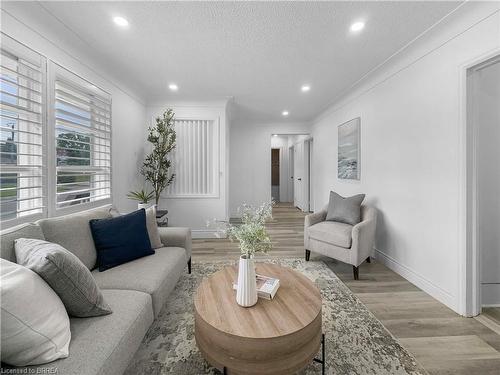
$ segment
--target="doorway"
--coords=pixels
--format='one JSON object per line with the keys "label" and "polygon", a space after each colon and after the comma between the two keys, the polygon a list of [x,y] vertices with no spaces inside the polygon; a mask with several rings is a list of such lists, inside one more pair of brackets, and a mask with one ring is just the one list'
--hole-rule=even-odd
{"label": "doorway", "polygon": [[271,193],[272,199],[276,202],[280,202],[280,149],[274,148],[271,151]]}
{"label": "doorway", "polygon": [[309,211],[309,149],[308,145],[309,135],[305,134],[273,134],[271,137],[271,151],[270,160],[271,164],[270,169],[271,197],[275,202],[290,203],[304,211]]}
{"label": "doorway", "polygon": [[[500,230],[500,198],[498,193],[500,189],[500,124],[500,54],[468,69],[466,81],[467,121],[467,136],[468,224],[470,229],[468,233],[470,250],[468,259],[470,263],[471,275],[470,295],[471,303],[470,315],[485,314],[500,317]],[[496,324],[500,325],[500,318]]]}

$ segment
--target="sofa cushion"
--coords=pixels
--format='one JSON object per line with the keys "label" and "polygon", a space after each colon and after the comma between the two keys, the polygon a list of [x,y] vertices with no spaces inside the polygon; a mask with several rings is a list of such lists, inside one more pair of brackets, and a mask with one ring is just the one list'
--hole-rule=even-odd
{"label": "sofa cushion", "polygon": [[70,319],[72,338],[69,349],[70,353],[68,358],[60,360],[41,366],[30,366],[35,372],[38,367],[43,371],[39,373],[47,374],[51,373],[69,375],[111,375],[122,374],[126,369],[131,359],[139,347],[143,338],[153,321],[151,298],[148,294],[129,290],[103,290],[104,297],[113,310],[113,314],[103,316],[87,318],[74,318]]}
{"label": "sofa cushion", "polygon": [[330,221],[323,221],[312,226],[307,229],[309,237],[313,239],[335,245],[340,247],[347,248],[351,248],[352,238],[352,230],[353,226],[348,224],[338,222]]}
{"label": "sofa cushion", "polygon": [[103,298],[102,294],[97,285],[91,273],[76,256],[59,245],[41,240],[21,238],[16,240],[15,247],[18,263],[30,269],[35,272],[44,279],[60,298],[64,305],[69,315],[77,317],[88,317],[108,314],[112,312],[110,308]]}
{"label": "sofa cushion", "polygon": [[16,262],[15,249],[15,240],[21,238],[29,238],[43,240],[45,239],[41,228],[38,224],[29,223],[8,229],[1,232],[0,240],[1,258],[5,259],[12,262]]}
{"label": "sofa cushion", "polygon": [[361,204],[365,197],[365,194],[360,194],[349,197],[343,197],[335,192],[331,191],[330,194],[326,218],[327,221],[333,221],[340,222],[352,225],[355,225],[359,223],[361,219]]}
{"label": "sofa cushion", "polygon": [[77,256],[88,269],[94,269],[96,262],[96,251],[89,224],[90,219],[101,219],[111,217],[112,205],[105,206],[68,215],[46,219],[42,219],[37,222],[42,229],[46,241],[57,243]]}
{"label": "sofa cushion", "polygon": [[93,219],[89,221],[97,253],[97,264],[100,272],[145,256],[151,255],[155,253],[151,246],[146,224],[146,214],[144,208],[122,216],[103,219]]}
{"label": "sofa cushion", "polygon": [[183,248],[175,247],[164,247],[156,250],[155,254],[126,263],[103,272],[93,271],[94,278],[101,289],[127,289],[139,291],[151,294],[155,316],[157,316],[170,292],[172,291],[186,266],[187,260],[186,253]]}

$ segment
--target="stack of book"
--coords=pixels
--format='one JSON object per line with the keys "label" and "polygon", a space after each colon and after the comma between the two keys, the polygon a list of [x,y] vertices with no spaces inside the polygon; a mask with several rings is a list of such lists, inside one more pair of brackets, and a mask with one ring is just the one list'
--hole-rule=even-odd
{"label": "stack of book", "polygon": [[[257,289],[258,297],[266,299],[271,300],[273,299],[279,287],[279,279],[274,278],[256,274]],[[233,285],[233,289],[237,290],[237,285],[235,282]]]}

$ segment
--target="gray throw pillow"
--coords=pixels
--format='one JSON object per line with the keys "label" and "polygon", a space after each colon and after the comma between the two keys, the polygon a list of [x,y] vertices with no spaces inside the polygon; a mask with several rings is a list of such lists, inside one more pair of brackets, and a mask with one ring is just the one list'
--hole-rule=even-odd
{"label": "gray throw pillow", "polygon": [[361,220],[361,204],[365,197],[365,194],[360,194],[350,197],[345,198],[336,193],[331,190],[330,195],[329,202],[326,219],[328,221],[333,221],[340,222],[352,225],[358,224]]}
{"label": "gray throw pillow", "polygon": [[69,315],[76,317],[89,317],[109,314],[113,312],[104,300],[103,296],[88,268],[73,254],[61,246],[57,244],[35,239],[20,238],[15,241],[15,251],[18,264],[27,267],[39,275],[56,293],[62,301]]}

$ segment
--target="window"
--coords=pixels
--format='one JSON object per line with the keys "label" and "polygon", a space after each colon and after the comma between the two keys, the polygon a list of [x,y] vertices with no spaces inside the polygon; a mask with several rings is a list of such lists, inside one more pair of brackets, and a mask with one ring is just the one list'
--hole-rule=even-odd
{"label": "window", "polygon": [[0,155],[1,159],[0,180],[0,220],[3,227],[10,226],[65,212],[67,210],[78,210],[110,202],[111,198],[111,98],[109,94],[71,72],[51,62],[47,73],[47,62],[46,58],[2,33],[0,52]]}
{"label": "window", "polygon": [[111,199],[111,97],[107,93],[58,65],[51,63],[51,87],[53,96],[51,100],[50,122],[55,152],[53,156],[56,171],[55,194],[56,198],[54,204],[56,210],[83,204]]}
{"label": "window", "polygon": [[169,198],[198,197],[217,197],[219,184],[219,170],[218,121],[214,120],[189,120],[177,119],[175,122],[175,129],[177,137],[176,146],[170,157],[172,161],[173,168],[172,172],[176,174],[174,181],[167,189],[167,194]]}
{"label": "window", "polygon": [[0,202],[1,222],[10,221],[14,223],[23,218],[33,219],[44,214],[46,204],[45,173],[46,169],[43,151],[45,132],[45,100],[44,96],[46,80],[46,63],[44,58],[40,55],[10,38],[2,34],[0,82],[0,115],[1,119],[0,146],[1,163],[0,182]]}

